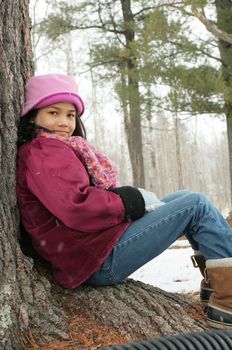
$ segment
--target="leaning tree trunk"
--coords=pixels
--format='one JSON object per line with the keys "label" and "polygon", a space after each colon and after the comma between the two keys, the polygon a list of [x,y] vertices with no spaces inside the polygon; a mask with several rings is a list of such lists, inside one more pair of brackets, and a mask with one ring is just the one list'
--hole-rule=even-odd
{"label": "leaning tree trunk", "polygon": [[28,0],[3,0],[0,4],[0,77],[1,82],[0,87],[0,192],[1,199],[0,204],[0,273],[1,277],[0,290],[0,348],[6,350],[25,348],[23,344],[30,329],[37,335],[41,333],[48,338],[51,333],[65,337],[64,327],[66,323],[64,317],[63,324],[57,316],[58,310],[51,302],[50,283],[34,270],[32,262],[22,254],[18,242],[18,214],[16,202],[15,183],[16,137],[16,126],[24,95],[24,86],[31,73],[31,51],[29,29],[30,25],[28,11]]}

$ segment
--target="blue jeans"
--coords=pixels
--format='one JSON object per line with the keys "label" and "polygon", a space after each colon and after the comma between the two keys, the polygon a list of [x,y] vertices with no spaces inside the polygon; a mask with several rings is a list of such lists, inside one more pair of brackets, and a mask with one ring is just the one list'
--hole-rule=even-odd
{"label": "blue jeans", "polygon": [[142,217],[131,224],[124,233],[114,247],[112,251],[97,271],[84,283],[97,286],[104,285],[112,285],[122,281],[139,268],[160,254],[181,236],[185,234],[194,250],[199,250],[206,259],[216,259],[232,257],[232,230],[226,221],[220,213],[207,198],[207,197],[200,193],[194,193],[186,190],[182,190],[161,199],[165,204],[146,214]]}

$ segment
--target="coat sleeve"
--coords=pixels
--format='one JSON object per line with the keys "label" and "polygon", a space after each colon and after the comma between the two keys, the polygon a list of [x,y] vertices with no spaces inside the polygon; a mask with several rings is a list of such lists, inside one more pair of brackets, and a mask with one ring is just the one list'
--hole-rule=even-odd
{"label": "coat sleeve", "polygon": [[88,173],[80,160],[70,147],[61,141],[52,139],[42,139],[32,143],[27,154],[26,165],[26,179],[28,188],[49,211],[69,228],[79,230],[83,232],[94,232],[106,229],[125,221],[125,207],[119,195],[113,192],[96,188],[90,185]]}

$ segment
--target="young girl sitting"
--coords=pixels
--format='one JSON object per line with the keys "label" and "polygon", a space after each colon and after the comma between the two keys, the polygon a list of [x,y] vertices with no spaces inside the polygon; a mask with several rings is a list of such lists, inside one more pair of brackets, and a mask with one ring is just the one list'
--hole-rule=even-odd
{"label": "young girl sitting", "polygon": [[207,309],[208,324],[213,327],[232,327],[232,232],[225,219],[203,194],[182,190],[159,200],[152,192],[129,186],[120,186],[115,165],[102,153],[96,150],[85,138],[85,131],[81,118],[84,111],[84,104],[77,91],[76,82],[70,77],[59,73],[32,77],[26,85],[26,99],[18,129],[17,192],[22,224],[31,238],[35,250],[50,263],[56,282],[66,288],[74,288],[83,283],[95,286],[110,285],[121,282],[136,270],[168,248],[176,239],[185,234],[195,252],[193,259],[203,274],[207,271],[207,279],[203,278],[201,286],[201,299]]}

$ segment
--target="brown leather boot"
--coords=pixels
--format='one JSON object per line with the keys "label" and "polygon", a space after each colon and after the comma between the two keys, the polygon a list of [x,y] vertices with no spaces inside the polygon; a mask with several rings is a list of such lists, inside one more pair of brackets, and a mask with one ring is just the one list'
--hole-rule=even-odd
{"label": "brown leather boot", "polygon": [[207,321],[208,325],[214,328],[228,328],[232,329],[232,258],[226,258],[222,259],[208,260],[206,262],[207,274],[213,288],[213,293],[212,293],[208,304],[207,313]]}
{"label": "brown leather boot", "polygon": [[194,254],[196,255],[191,256],[192,261],[195,268],[199,268],[203,278],[201,282],[200,289],[200,300],[202,304],[204,313],[205,312],[207,312],[207,308],[210,297],[213,291],[213,290],[209,280],[208,282],[205,278],[206,261],[204,257],[198,251]]}

